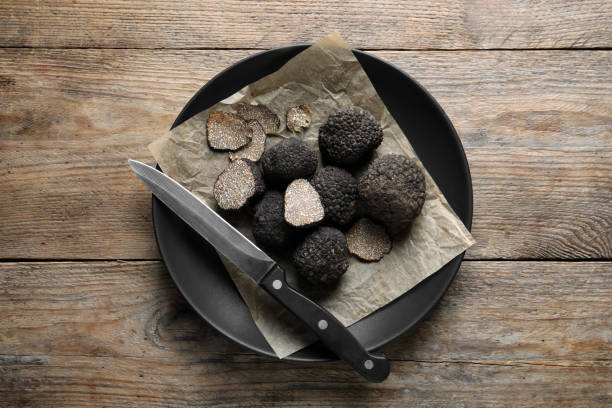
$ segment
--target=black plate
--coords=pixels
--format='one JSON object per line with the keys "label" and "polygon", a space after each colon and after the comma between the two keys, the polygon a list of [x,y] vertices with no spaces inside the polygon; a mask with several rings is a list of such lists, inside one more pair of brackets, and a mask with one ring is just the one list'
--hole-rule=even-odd
{"label": "black plate", "polygon": [[[405,73],[380,59],[364,52],[354,51],[380,96],[455,211],[467,227],[471,229],[472,213],[472,186],[468,164],[460,141],[451,123],[439,105],[427,91]],[[275,355],[256,326],[248,309],[211,246],[193,231],[157,199],[153,197],[153,220],[158,246],[168,271],[179,289],[191,306],[211,325],[230,339],[258,353],[270,356]],[[455,258],[436,273],[396,300],[351,326],[350,330],[368,350],[379,348],[412,328],[436,306],[455,277],[464,254],[462,254]],[[219,74],[202,87],[185,106],[173,125],[177,126],[192,116],[234,93],[243,87],[278,69],[288,60],[307,47],[307,44],[265,51],[240,61]],[[318,343],[290,355],[284,360],[306,362],[322,362],[336,358]]]}

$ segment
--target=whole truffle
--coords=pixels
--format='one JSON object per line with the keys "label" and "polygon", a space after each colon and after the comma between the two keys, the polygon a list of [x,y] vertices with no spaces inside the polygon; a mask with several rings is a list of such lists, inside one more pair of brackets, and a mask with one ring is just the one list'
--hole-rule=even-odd
{"label": "whole truffle", "polygon": [[329,116],[327,120],[319,129],[319,146],[324,159],[331,164],[335,164],[344,167],[352,167],[364,163],[372,152],[380,145],[383,139],[383,132],[381,126],[370,113],[356,106],[351,106],[342,109]]}
{"label": "whole truffle", "polygon": [[307,236],[294,252],[293,261],[300,275],[313,284],[327,284],[332,283],[342,276],[348,268],[349,262],[349,255],[346,238],[340,230],[332,227],[319,227]]}
{"label": "whole truffle", "polygon": [[359,197],[358,192],[358,182],[348,171],[334,166],[326,166],[316,172],[311,181],[311,183],[319,194],[325,211],[325,219],[331,223],[340,226],[346,226],[353,220],[357,212],[357,205]]}
{"label": "whole truffle", "polygon": [[317,154],[315,149],[295,138],[286,139],[274,146],[264,152],[261,159],[262,166],[265,178],[270,184],[278,186],[283,186],[295,179],[302,178],[308,178],[315,172],[317,165]]}
{"label": "whole truffle", "polygon": [[410,223],[420,212],[425,200],[425,180],[423,172],[413,161],[403,155],[389,154],[379,158],[372,162],[359,181],[359,193],[365,204],[367,211],[371,217],[383,223],[392,234],[397,234],[407,227]]}
{"label": "whole truffle", "polygon": [[214,184],[213,193],[215,199],[219,207],[224,210],[238,210],[246,206],[248,202],[264,193],[265,189],[264,181],[260,170],[255,163],[245,159],[239,159],[228,164],[228,165],[218,177]]}
{"label": "whole truffle", "polygon": [[286,249],[291,243],[295,234],[293,228],[286,223],[284,219],[284,198],[282,193],[277,191],[268,191],[256,205],[253,221],[252,231],[257,243],[266,248],[275,250]]}

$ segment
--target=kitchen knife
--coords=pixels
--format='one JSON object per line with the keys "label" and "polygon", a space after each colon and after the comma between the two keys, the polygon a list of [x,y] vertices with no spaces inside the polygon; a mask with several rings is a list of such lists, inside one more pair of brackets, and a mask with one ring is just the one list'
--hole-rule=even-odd
{"label": "kitchen knife", "polygon": [[289,286],[285,279],[285,273],[276,262],[187,189],[163,173],[139,161],[129,160],[130,167],[154,195],[242,271],[306,324],[320,339],[326,347],[350,365],[367,380],[373,382],[380,382],[387,378],[390,368],[388,360],[383,356],[370,355],[367,351],[342,323],[324,309]]}

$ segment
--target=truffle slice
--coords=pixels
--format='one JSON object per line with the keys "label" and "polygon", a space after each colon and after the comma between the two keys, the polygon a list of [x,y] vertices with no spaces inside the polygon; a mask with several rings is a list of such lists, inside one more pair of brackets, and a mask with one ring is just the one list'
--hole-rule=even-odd
{"label": "truffle slice", "polygon": [[379,261],[386,254],[390,252],[392,245],[391,239],[387,233],[384,226],[375,223],[367,218],[361,218],[349,229],[346,235],[348,249],[350,253],[365,261]]}
{"label": "truffle slice", "polygon": [[424,204],[426,187],[424,174],[415,162],[402,155],[388,154],[377,159],[371,163],[366,171],[359,180],[359,193],[365,204],[367,213],[373,218],[385,224],[390,233],[395,235],[410,225],[411,221],[419,214]]}
{"label": "truffle slice", "polygon": [[307,235],[302,243],[296,249],[293,255],[293,262],[299,273],[303,277],[313,284],[327,284],[332,283],[345,273],[349,265],[349,254],[347,246],[347,241],[343,233],[338,229],[331,227],[320,227]]}
{"label": "truffle slice", "polygon": [[220,111],[215,111],[210,114],[206,123],[208,144],[212,149],[221,150],[236,150],[248,144],[251,140],[252,134],[252,130],[248,125],[246,121],[239,116],[231,113]]}
{"label": "truffle slice", "polygon": [[315,172],[317,165],[317,153],[315,149],[295,138],[290,138],[282,141],[264,152],[261,159],[262,166],[265,178],[270,183],[281,187],[295,179],[302,178],[308,178]]}
{"label": "truffle slice", "polygon": [[266,105],[258,105],[240,104],[237,108],[237,114],[245,120],[257,120],[267,134],[279,132],[280,124],[280,120],[277,115],[270,110]]}
{"label": "truffle slice", "polygon": [[315,226],[323,220],[324,216],[324,209],[320,199],[319,195],[312,185],[306,179],[296,179],[287,188],[285,192],[285,206],[284,217],[286,222],[294,227],[303,228]]}
{"label": "truffle slice", "polygon": [[312,113],[308,105],[303,104],[298,106],[290,108],[287,112],[286,117],[286,125],[289,130],[293,132],[300,132],[304,129],[309,128],[312,118]]}
{"label": "truffle slice", "polygon": [[235,151],[230,151],[229,156],[230,160],[247,159],[256,162],[260,159],[265,147],[266,135],[261,125],[255,120],[247,120],[247,124],[252,131],[252,138],[250,143]]}
{"label": "truffle slice", "polygon": [[294,237],[294,229],[284,221],[284,198],[281,192],[275,191],[267,191],[255,208],[255,215],[254,213],[252,232],[257,242],[265,248],[278,250],[285,249],[291,244]]}
{"label": "truffle slice", "polygon": [[256,164],[247,160],[241,159],[229,163],[228,165],[218,177],[214,185],[213,193],[219,207],[224,210],[238,210],[242,208],[252,199],[262,194],[265,190],[262,174]]}
{"label": "truffle slice", "polygon": [[325,219],[334,224],[341,226],[346,226],[353,220],[357,212],[357,205],[359,197],[358,192],[358,181],[348,172],[340,168],[332,166],[326,166],[316,172],[311,181],[311,183],[320,195],[325,212]]}
{"label": "truffle slice", "polygon": [[324,158],[327,162],[343,167],[352,167],[364,163],[375,149],[380,145],[383,139],[383,132],[381,126],[370,113],[356,106],[351,106],[342,109],[329,116],[327,120],[319,129],[319,147]]}

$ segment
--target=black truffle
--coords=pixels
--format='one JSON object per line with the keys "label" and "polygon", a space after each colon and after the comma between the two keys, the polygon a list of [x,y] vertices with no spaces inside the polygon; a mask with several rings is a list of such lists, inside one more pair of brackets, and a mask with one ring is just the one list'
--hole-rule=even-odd
{"label": "black truffle", "polygon": [[302,142],[295,138],[286,139],[274,146],[264,152],[261,159],[262,166],[266,180],[271,184],[281,187],[298,178],[308,178],[315,172],[317,165],[317,154],[315,149]]}
{"label": "black truffle", "polygon": [[246,123],[252,131],[252,137],[250,143],[235,151],[230,151],[229,156],[230,160],[247,159],[257,163],[264,151],[266,139],[266,135],[261,125],[255,120],[247,120]]}
{"label": "black truffle", "polygon": [[356,106],[351,106],[342,109],[329,116],[327,120],[319,129],[319,147],[326,162],[344,167],[352,167],[364,163],[370,155],[381,143],[383,139],[383,132],[381,126],[370,113]]}
{"label": "black truffle", "polygon": [[319,194],[325,211],[325,219],[331,223],[340,226],[346,226],[351,222],[357,213],[358,191],[358,181],[348,172],[340,168],[332,166],[326,166],[316,172],[311,181],[311,183]]}
{"label": "black truffle", "polygon": [[213,193],[219,207],[224,210],[238,210],[244,207],[248,202],[264,193],[265,186],[261,172],[258,166],[254,163],[245,159],[241,159],[229,163],[228,165],[218,177],[214,184]]}
{"label": "black truffle", "polygon": [[312,112],[307,104],[303,104],[298,106],[293,107],[288,110],[286,116],[286,125],[288,129],[292,132],[300,132],[305,129],[309,127],[312,119]]}
{"label": "black truffle", "polygon": [[252,231],[257,243],[268,249],[278,250],[285,249],[291,244],[295,234],[295,230],[284,221],[284,198],[282,193],[277,191],[268,191],[256,205],[254,214]]}
{"label": "black truffle", "polygon": [[392,245],[391,239],[387,233],[384,226],[376,223],[367,218],[361,218],[346,232],[347,245],[350,253],[364,261],[379,261],[386,254],[390,252]]}
{"label": "black truffle", "polygon": [[407,227],[410,223],[420,212],[425,200],[425,178],[423,173],[416,163],[403,155],[389,154],[377,159],[369,165],[368,169],[359,180],[359,193],[365,204],[367,211],[371,217],[383,223],[392,234],[396,234]]}
{"label": "black truffle", "polygon": [[277,133],[280,127],[280,118],[265,105],[258,105],[240,104],[237,108],[237,114],[246,120],[257,120],[260,124],[266,133]]}
{"label": "black truffle", "polygon": [[296,179],[290,183],[285,192],[284,199],[284,207],[285,205],[284,217],[286,222],[291,225],[298,228],[308,228],[318,225],[323,219],[325,214],[323,206],[319,195],[312,185],[305,179]]}
{"label": "black truffle", "polygon": [[300,275],[313,284],[327,284],[332,283],[342,276],[348,268],[349,262],[349,255],[346,238],[340,230],[332,227],[320,227],[307,236],[294,252],[293,261]]}
{"label": "black truffle", "polygon": [[251,141],[252,135],[252,130],[244,119],[235,114],[221,111],[215,111],[210,114],[206,122],[207,134],[207,140],[211,149],[220,150],[236,150],[246,145]]}

